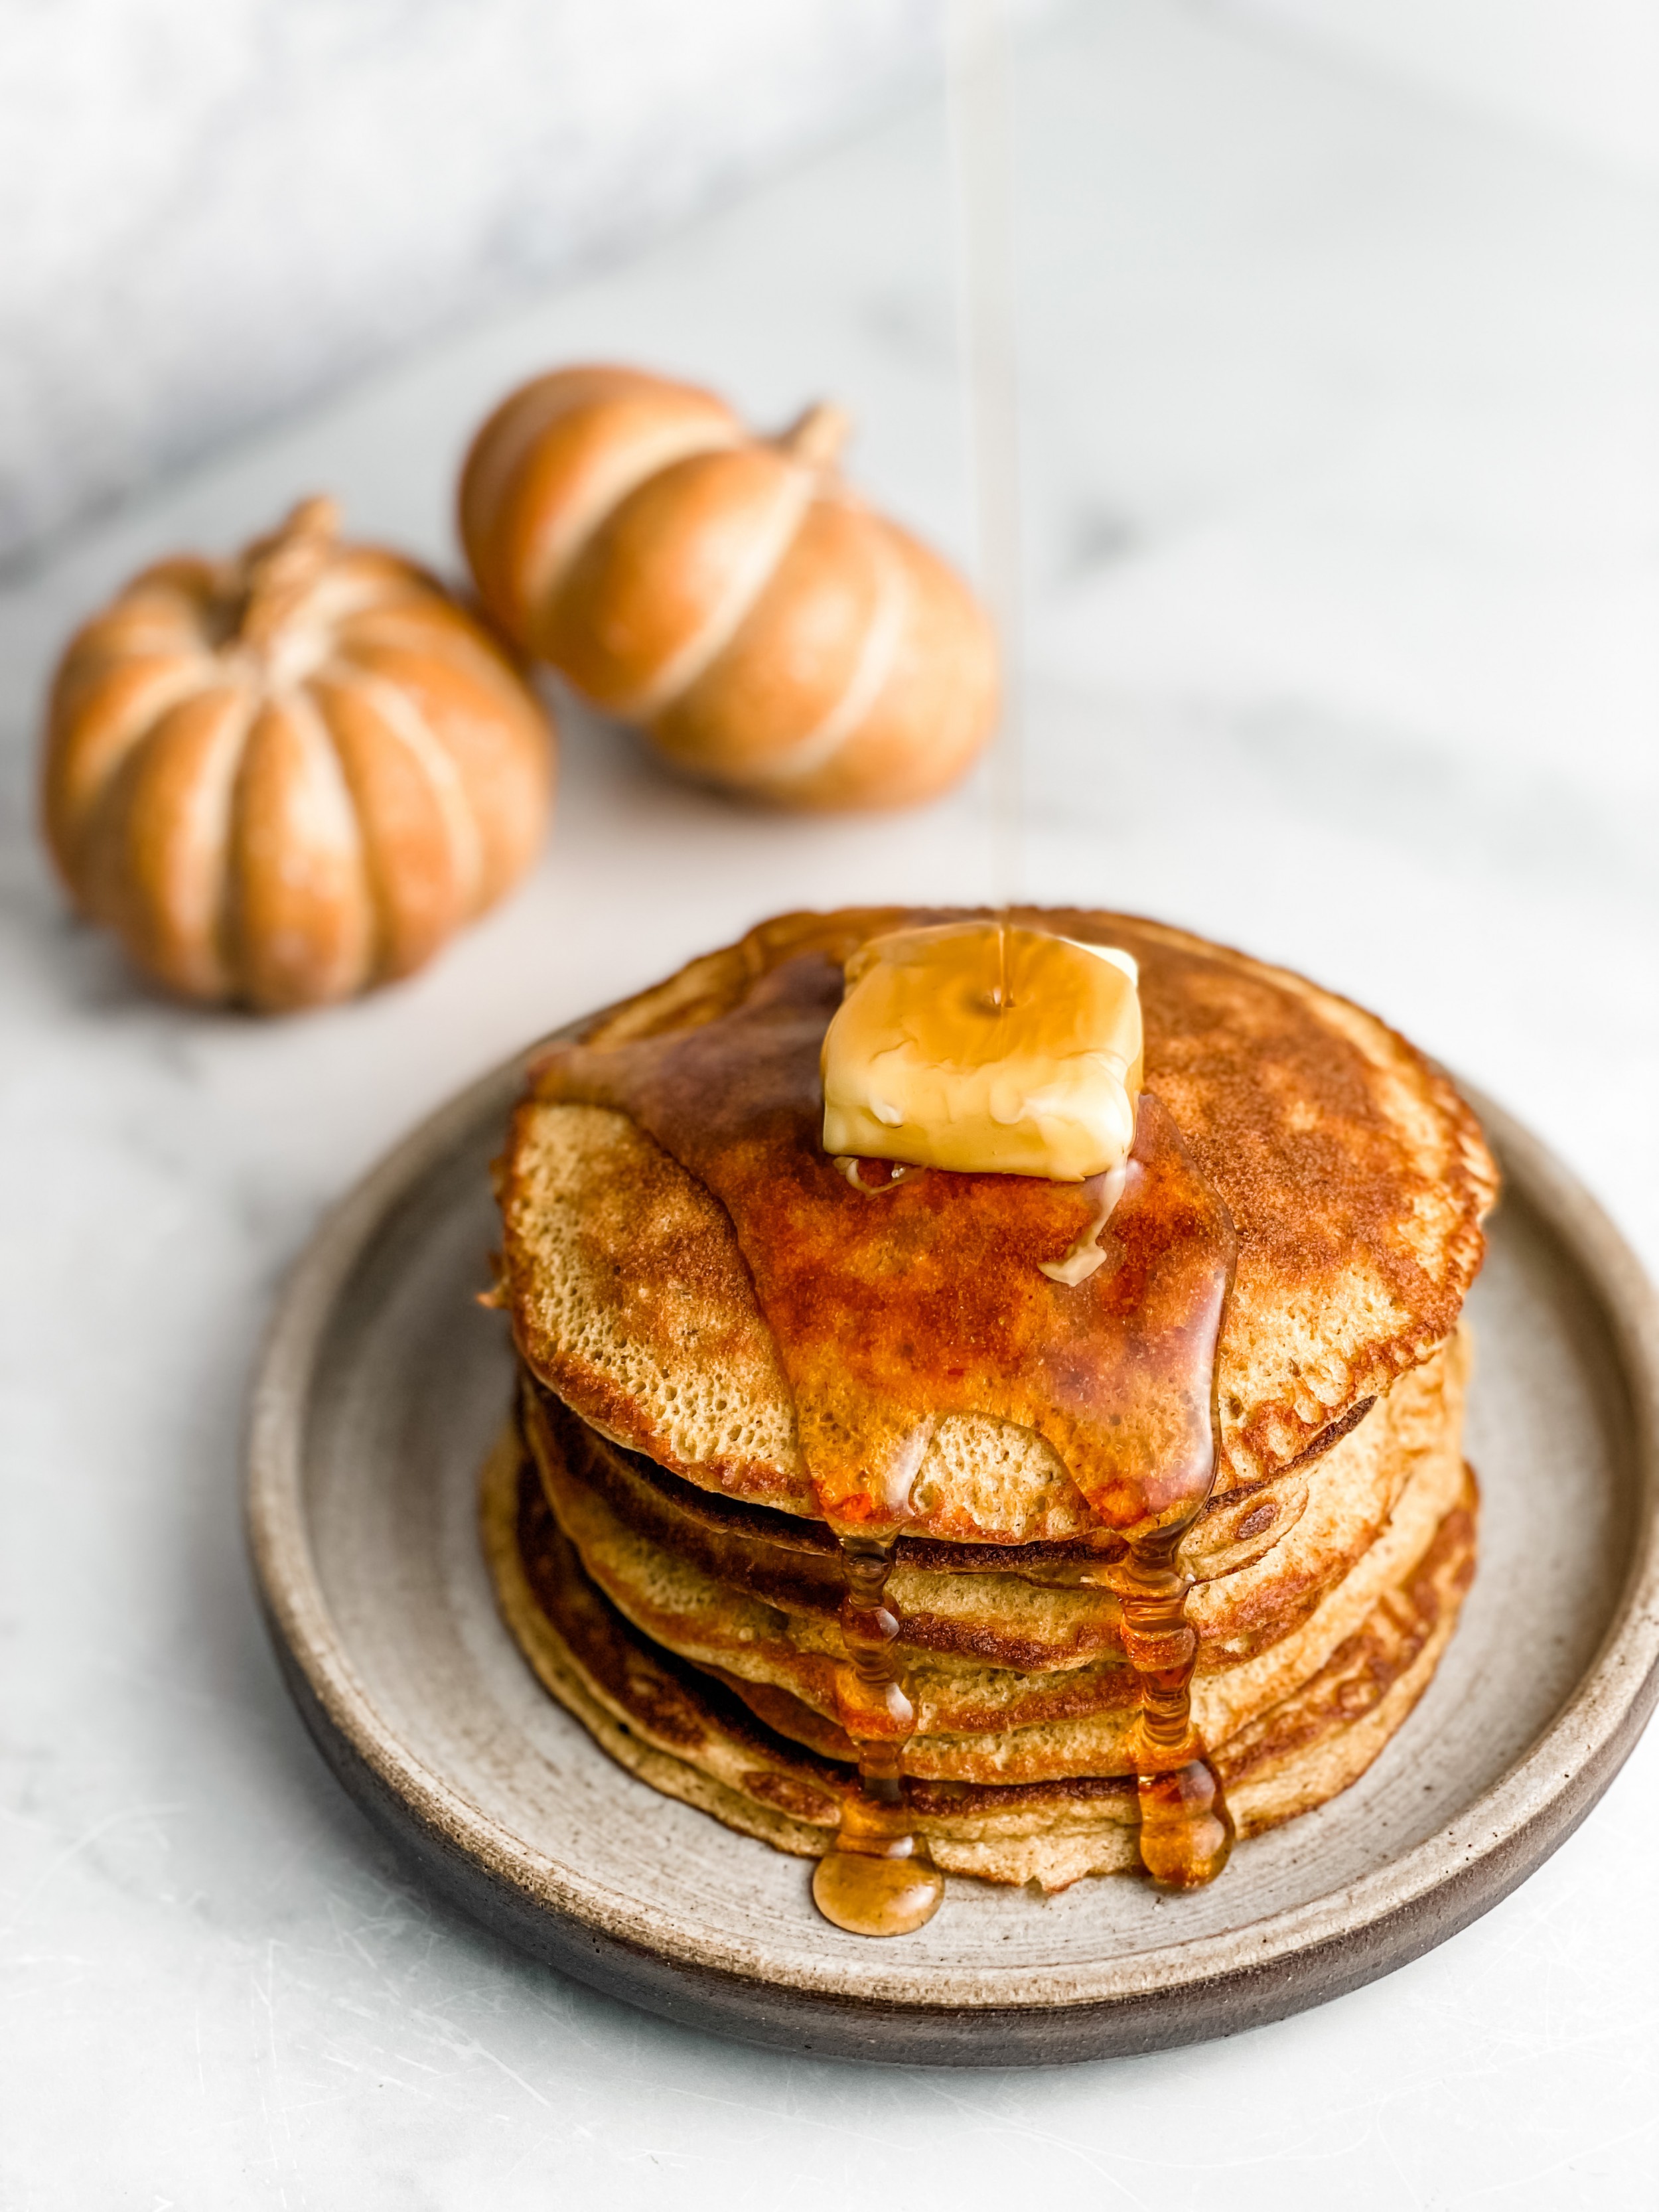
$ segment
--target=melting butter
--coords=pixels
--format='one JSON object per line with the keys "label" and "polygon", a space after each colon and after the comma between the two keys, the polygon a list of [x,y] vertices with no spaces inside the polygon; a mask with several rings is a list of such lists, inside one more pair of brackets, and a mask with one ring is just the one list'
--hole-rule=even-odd
{"label": "melting butter", "polygon": [[845,995],[823,1042],[823,1146],[831,1155],[895,1161],[963,1172],[1002,1172],[1074,1182],[1122,1167],[1132,1147],[1144,1052],[1136,963],[1128,953],[992,919],[892,932],[867,942],[847,964]]}

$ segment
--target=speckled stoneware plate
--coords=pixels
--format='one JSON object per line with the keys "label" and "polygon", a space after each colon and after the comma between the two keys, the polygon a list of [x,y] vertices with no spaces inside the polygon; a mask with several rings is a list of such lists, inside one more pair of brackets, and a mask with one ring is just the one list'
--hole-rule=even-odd
{"label": "speckled stoneware plate", "polygon": [[1480,1570],[1449,1654],[1417,1711],[1361,1783],[1319,1811],[1240,1846],[1219,1882],[1192,1898],[1162,1897],[1130,1877],[1087,1880],[1054,1899],[956,1879],[935,1921],[913,1936],[874,1942],[840,1933],[811,1907],[808,1864],[733,1834],[623,1774],[541,1690],[497,1619],[475,1533],[477,1474],[509,1398],[510,1355],[501,1319],[475,1306],[495,1229],[485,1169],[522,1076],[516,1062],[472,1087],[404,1141],[327,1219],[292,1277],[276,1320],[252,1411],[248,1508],[256,1571],[289,1682],[324,1755],[357,1801],[456,1903],[556,1968],[681,2022],[768,2045],[847,2057],[977,2066],[1052,2063],[1164,2046],[1232,2033],[1337,1996],[1425,1952],[1500,1899],[1572,1832],[1628,1754],[1659,1691],[1658,1314],[1638,1265],[1595,1204],[1531,1136],[1478,1099],[1508,1185],[1472,1304],[1479,1350],[1468,1444],[1484,1487]]}

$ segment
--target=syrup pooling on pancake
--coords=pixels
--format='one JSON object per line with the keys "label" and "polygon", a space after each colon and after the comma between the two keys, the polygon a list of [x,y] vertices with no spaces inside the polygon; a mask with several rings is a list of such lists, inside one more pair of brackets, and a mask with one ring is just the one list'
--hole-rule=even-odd
{"label": "syrup pooling on pancake", "polygon": [[[1129,1540],[1125,1606],[1169,1607],[1159,1559],[1203,1504],[1215,1474],[1212,1365],[1236,1249],[1231,1218],[1155,1094],[1140,1094],[1120,1195],[1097,1238],[1104,1259],[1079,1280],[1073,1262],[1103,1212],[1106,1174],[1066,1182],[1030,1174],[926,1170],[878,1188],[852,1183],[823,1147],[820,1052],[843,993],[842,964],[822,951],[804,951],[762,972],[738,1006],[700,1024],[605,1048],[557,1047],[539,1062],[532,1079],[539,1097],[614,1108],[628,1115],[720,1200],[729,1215],[795,1401],[802,1452],[821,1516],[848,1547],[873,1544],[884,1553],[915,1511],[910,1494],[935,1422],[947,1413],[985,1413],[1036,1430],[1056,1449],[1100,1523]],[[857,1549],[848,1563],[848,1706],[875,1784],[887,1766],[896,1795],[905,1730],[880,1675],[890,1637],[873,1633],[886,1578],[864,1590]],[[1146,1744],[1148,1776],[1179,1776],[1201,1761],[1201,1747],[1177,1723],[1192,1663],[1148,1618],[1156,1659],[1147,1692],[1168,1708]],[[1182,1887],[1219,1869],[1212,1850],[1154,1870]],[[1151,1584],[1135,1572],[1145,1541],[1152,1542]],[[871,1809],[878,1827],[892,1819],[873,1786]]]}
{"label": "syrup pooling on pancake", "polygon": [[910,1490],[933,1423],[948,1413],[981,1413],[1032,1428],[1054,1446],[1102,1526],[1122,1532],[1189,1515],[1204,1503],[1214,1468],[1210,1377],[1235,1242],[1225,1204],[1194,1167],[1175,1123],[1155,1095],[1142,1093],[1122,1194],[1101,1237],[1105,1262],[1076,1285],[1046,1277],[1041,1263],[1063,1261],[1098,1212],[1102,1177],[1066,1183],[1029,1176],[922,1171],[883,1188],[853,1188],[820,1145],[819,1047],[842,987],[839,964],[808,952],[763,973],[735,1011],[699,1025],[608,1048],[557,1047],[540,1061],[532,1079],[538,1097],[624,1111],[720,1200],[731,1219],[793,1394],[818,1513],[837,1533],[896,1533],[910,1516]]}

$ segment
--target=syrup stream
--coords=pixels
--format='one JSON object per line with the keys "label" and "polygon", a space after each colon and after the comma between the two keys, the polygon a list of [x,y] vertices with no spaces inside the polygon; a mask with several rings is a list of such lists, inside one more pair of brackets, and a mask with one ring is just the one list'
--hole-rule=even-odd
{"label": "syrup stream", "polygon": [[1215,1879],[1227,1863],[1236,1832],[1218,1776],[1192,1722],[1190,1686],[1197,1653],[1197,1635],[1184,1614],[1191,1579],[1180,1571],[1176,1554],[1191,1516],[1146,1539],[1132,1542],[1118,1582],[1123,1648],[1139,1683],[1137,1790],[1140,1814],[1139,1852],[1146,1871],[1158,1887],[1177,1890],[1194,1889]]}
{"label": "syrup stream", "polygon": [[1025,814],[1023,747],[1023,592],[1012,176],[1012,106],[1006,0],[950,0],[945,17],[947,118],[951,147],[959,278],[957,292],[969,418],[979,585],[996,621],[1005,670],[1000,726],[992,764],[996,797],[992,829],[994,863],[1006,899],[1017,902],[1024,894]]}

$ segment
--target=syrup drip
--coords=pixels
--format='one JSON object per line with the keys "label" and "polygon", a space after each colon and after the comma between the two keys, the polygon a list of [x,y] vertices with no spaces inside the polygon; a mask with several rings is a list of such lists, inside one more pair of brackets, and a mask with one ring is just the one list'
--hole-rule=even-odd
{"label": "syrup drip", "polygon": [[[1216,1466],[1212,1367],[1236,1247],[1232,1221],[1154,1091],[1142,1091],[1123,1184],[1104,1231],[1094,1225],[1104,1192],[1027,1175],[922,1170],[872,1191],[823,1152],[819,1051],[860,931],[804,916],[762,944],[743,1000],[686,1029],[552,1050],[535,1069],[536,1095],[624,1111],[721,1201],[732,1224],[795,1401],[800,1445],[822,1518],[841,1541],[845,1571],[843,1722],[860,1748],[860,1790],[813,1883],[819,1907],[841,1925],[877,1934],[920,1926],[935,1908],[942,1884],[906,1811],[902,1763],[915,1717],[891,1656],[899,1622],[884,1599],[894,1540],[917,1513],[911,1496],[934,1421],[951,1413],[975,1413],[1035,1429],[1062,1458],[1102,1528],[1124,1535],[1128,1556],[1100,1577],[1120,1593],[1124,1649],[1142,1689],[1137,1762],[1143,1858],[1154,1881],[1179,1890],[1218,1874],[1233,1838],[1218,1778],[1192,1725],[1189,1686],[1196,1649],[1176,1548],[1209,1494]],[[1103,1236],[1112,1264],[1074,1267]],[[877,928],[953,917],[881,914]]]}
{"label": "syrup drip", "polygon": [[1146,1869],[1158,1887],[1181,1891],[1203,1886],[1223,1871],[1236,1834],[1218,1771],[1207,1757],[1192,1720],[1190,1687],[1197,1651],[1197,1636],[1184,1614],[1191,1580],[1176,1565],[1176,1553],[1190,1517],[1129,1545],[1128,1559],[1117,1573],[1123,1647],[1139,1684],[1137,1786],[1140,1815],[1139,1851]]}
{"label": "syrup drip", "polygon": [[901,1620],[884,1600],[896,1539],[843,1536],[840,1540],[846,1587],[839,1620],[849,1658],[836,1677],[837,1717],[859,1747],[860,1793],[846,1803],[836,1843],[815,1869],[811,1888],[818,1908],[833,1923],[851,1933],[877,1936],[913,1932],[931,1919],[944,1898],[944,1877],[932,1862],[924,1838],[911,1826],[902,1772],[904,1750],[915,1731],[915,1712],[892,1656]]}
{"label": "syrup drip", "polygon": [[1072,1288],[1085,1281],[1107,1261],[1108,1254],[1099,1237],[1106,1227],[1127,1184],[1127,1164],[1091,1179],[1088,1188],[1096,1194],[1094,1212],[1078,1239],[1060,1261],[1038,1261],[1039,1271],[1054,1281]]}

